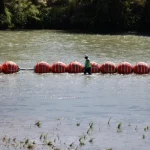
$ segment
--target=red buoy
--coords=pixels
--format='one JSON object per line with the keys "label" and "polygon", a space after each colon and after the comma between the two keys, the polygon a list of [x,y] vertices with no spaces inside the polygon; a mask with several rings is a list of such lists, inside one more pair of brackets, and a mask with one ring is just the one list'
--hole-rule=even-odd
{"label": "red buoy", "polygon": [[129,74],[133,72],[133,68],[131,64],[127,62],[121,62],[117,67],[117,72],[120,74]]}
{"label": "red buoy", "polygon": [[34,68],[35,73],[47,73],[51,72],[51,66],[46,62],[42,61],[38,63],[37,63]]}
{"label": "red buoy", "polygon": [[79,73],[83,72],[84,67],[83,66],[80,62],[74,61],[76,62],[71,62],[67,67],[67,71],[70,73]]}
{"label": "red buoy", "polygon": [[2,71],[2,65],[0,65],[0,74]]}
{"label": "red buoy", "polygon": [[67,69],[67,67],[65,63],[61,62],[55,62],[57,63],[53,63],[52,67],[50,68],[52,68],[52,72],[55,73],[65,73]]}
{"label": "red buoy", "polygon": [[102,67],[100,68],[102,73],[116,73],[116,65],[112,62],[108,62],[110,61],[104,63],[100,66]]}
{"label": "red buoy", "polygon": [[100,65],[99,64],[95,62],[91,62],[91,72],[94,73],[99,73],[100,71]]}
{"label": "red buoy", "polygon": [[148,74],[150,71],[148,64],[144,62],[139,62],[134,66],[133,71],[134,69],[134,73],[139,74]]}
{"label": "red buoy", "polygon": [[3,73],[10,74],[10,73],[14,73],[19,71],[19,68],[17,64],[11,61],[9,61],[5,62],[2,66],[2,69]]}

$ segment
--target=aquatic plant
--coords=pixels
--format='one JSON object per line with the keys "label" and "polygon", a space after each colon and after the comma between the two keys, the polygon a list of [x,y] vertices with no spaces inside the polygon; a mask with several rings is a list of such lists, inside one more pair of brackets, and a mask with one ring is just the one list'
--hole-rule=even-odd
{"label": "aquatic plant", "polygon": [[41,123],[42,122],[38,121],[35,123],[35,127],[36,126],[40,128],[41,127]]}
{"label": "aquatic plant", "polygon": [[70,147],[72,147],[74,143],[73,141],[69,146]]}
{"label": "aquatic plant", "polygon": [[29,143],[29,139],[26,139],[24,143],[27,144]]}
{"label": "aquatic plant", "polygon": [[49,146],[52,146],[53,145],[51,141],[47,142],[48,147]]}
{"label": "aquatic plant", "polygon": [[76,126],[80,126],[80,123],[77,123]]}
{"label": "aquatic plant", "polygon": [[83,146],[86,144],[84,142],[80,141],[80,144],[78,145]]}
{"label": "aquatic plant", "polygon": [[110,125],[111,116],[108,121],[108,125]]}
{"label": "aquatic plant", "polygon": [[91,129],[93,129],[93,125],[94,125],[92,121],[91,123],[89,123],[90,130]]}
{"label": "aquatic plant", "polygon": [[120,122],[117,127],[117,132],[121,132],[122,130],[121,131],[122,122]]}
{"label": "aquatic plant", "polygon": [[27,148],[29,149],[33,149],[34,145],[30,144],[28,144]]}
{"label": "aquatic plant", "polygon": [[40,135],[40,140],[42,140],[43,136],[43,134]]}
{"label": "aquatic plant", "polygon": [[88,141],[91,143],[93,143],[94,138],[92,138]]}
{"label": "aquatic plant", "polygon": [[[53,133],[51,139],[47,139],[52,135],[49,135],[49,133],[41,133],[38,128],[38,130],[40,133],[37,140],[39,141],[35,142],[35,138],[33,136],[33,140],[30,136],[29,138],[27,137],[24,139],[19,140],[15,137],[12,138],[7,135],[6,137],[6,135],[2,137],[3,146],[8,147],[11,149],[29,149],[29,150],[33,149],[37,149],[42,147],[42,148],[46,147],[49,149],[55,150],[59,150],[63,147],[59,148],[60,145],[61,147],[62,143],[64,147],[69,150],[73,149],[75,150],[82,149],[81,147],[87,144],[88,147],[90,143],[91,144],[95,144],[94,143],[95,136],[94,138],[88,133],[92,132],[92,136],[93,136],[95,132],[94,131],[97,131],[99,127],[92,122],[90,122],[87,126],[88,130],[83,132],[81,136],[77,137],[79,136],[75,137],[78,138],[77,141],[71,141],[68,145],[67,143],[63,143],[60,138],[62,138],[61,137],[57,131],[57,133]],[[117,132],[121,132],[122,130],[122,122],[119,122],[117,125]],[[149,130],[149,126],[145,126],[144,129],[145,132]],[[147,138],[146,137],[146,135],[144,134],[140,137],[143,139]],[[107,148],[104,150],[112,150],[112,148]],[[93,131],[93,126],[94,126],[94,130]],[[37,121],[35,124],[37,123],[38,125]],[[39,125],[34,126],[35,127]],[[57,123],[56,124],[57,126]],[[136,127],[137,129],[137,126]]]}
{"label": "aquatic plant", "polygon": [[148,125],[147,127],[144,128],[144,131],[148,131],[149,129]]}
{"label": "aquatic plant", "polygon": [[2,139],[3,142],[7,141],[6,140],[6,134]]}

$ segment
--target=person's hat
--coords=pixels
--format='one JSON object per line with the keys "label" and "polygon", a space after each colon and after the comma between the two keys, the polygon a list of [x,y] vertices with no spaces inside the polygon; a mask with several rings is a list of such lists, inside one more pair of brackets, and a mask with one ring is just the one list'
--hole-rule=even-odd
{"label": "person's hat", "polygon": [[85,58],[88,58],[88,55],[86,53]]}

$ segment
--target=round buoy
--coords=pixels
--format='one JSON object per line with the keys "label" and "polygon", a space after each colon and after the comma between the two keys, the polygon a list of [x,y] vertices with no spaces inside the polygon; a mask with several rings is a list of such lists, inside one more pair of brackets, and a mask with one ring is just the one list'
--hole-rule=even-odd
{"label": "round buoy", "polygon": [[35,73],[47,73],[51,72],[51,66],[46,62],[42,61],[38,63],[37,63],[34,68]]}
{"label": "round buoy", "polygon": [[117,72],[120,74],[129,74],[133,72],[133,68],[131,64],[127,62],[120,62],[122,63],[118,64],[117,68]]}
{"label": "round buoy", "polygon": [[134,66],[133,71],[134,69],[134,73],[139,74],[148,74],[150,71],[148,64],[144,62],[139,62]]}
{"label": "round buoy", "polygon": [[67,67],[67,71],[70,73],[79,73],[83,72],[84,67],[83,66],[80,62],[74,61],[76,62],[71,62]]}
{"label": "round buoy", "polygon": [[19,68],[17,64],[11,61],[9,61],[5,62],[2,66],[2,69],[3,73],[10,74],[10,73],[14,73],[19,71]]}
{"label": "round buoy", "polygon": [[66,72],[67,68],[66,64],[62,62],[57,62],[53,64],[52,67],[52,72],[55,73],[62,73]]}
{"label": "round buoy", "polygon": [[0,74],[2,71],[2,65],[0,65]]}
{"label": "round buoy", "polygon": [[116,65],[112,62],[108,62],[110,61],[104,63],[100,66],[102,67],[100,68],[102,73],[116,73]]}
{"label": "round buoy", "polygon": [[91,62],[91,72],[94,73],[99,73],[100,71],[100,65],[99,64],[95,62]]}

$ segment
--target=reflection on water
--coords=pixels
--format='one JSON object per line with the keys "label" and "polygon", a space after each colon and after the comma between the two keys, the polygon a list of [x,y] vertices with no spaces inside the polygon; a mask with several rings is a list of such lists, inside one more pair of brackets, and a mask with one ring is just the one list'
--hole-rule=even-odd
{"label": "reflection on water", "polygon": [[[51,74],[53,73],[40,75],[36,74],[31,71],[22,71],[10,75],[0,74],[0,124],[1,136],[8,135],[12,137],[16,136],[20,138],[31,137],[35,138],[41,134],[41,132],[47,133],[48,131],[52,135],[51,131],[56,127],[58,121],[56,118],[60,117],[61,125],[59,131],[55,131],[55,136],[59,133],[63,142],[68,141],[69,145],[73,140],[76,144],[78,140],[77,138],[85,133],[88,127],[89,122],[93,121],[95,125],[94,130],[90,137],[95,139],[93,144],[86,144],[86,146],[80,149],[103,149],[111,147],[114,149],[137,149],[148,150],[150,136],[149,132],[144,132],[144,127],[150,125],[150,98],[149,94],[150,86],[150,75],[137,75],[133,74],[129,75],[122,75],[114,74],[112,75],[94,74],[90,76],[81,74]],[[91,60],[100,63],[100,64],[108,60],[118,63],[124,60],[128,61],[133,64],[139,61],[143,61],[150,64],[149,56],[150,50],[150,38],[148,37],[125,35],[98,35],[76,34],[70,34],[61,32],[53,31],[0,31],[0,64],[7,60],[11,60],[17,63],[20,68],[33,68],[38,61],[44,60],[51,64],[56,61],[62,61],[67,64],[75,60],[84,63],[84,55],[85,53],[89,55]],[[33,128],[35,127],[30,128],[30,125],[35,123],[36,120],[40,120],[43,124],[41,129]],[[119,122],[122,122],[123,133],[116,133],[116,129]],[[111,116],[111,126],[108,127],[107,122]],[[77,122],[82,123],[79,128],[75,127]],[[146,136],[145,141],[141,138],[144,133]],[[138,131],[134,131],[136,126],[138,127]],[[127,126],[130,122],[131,127]]]}

